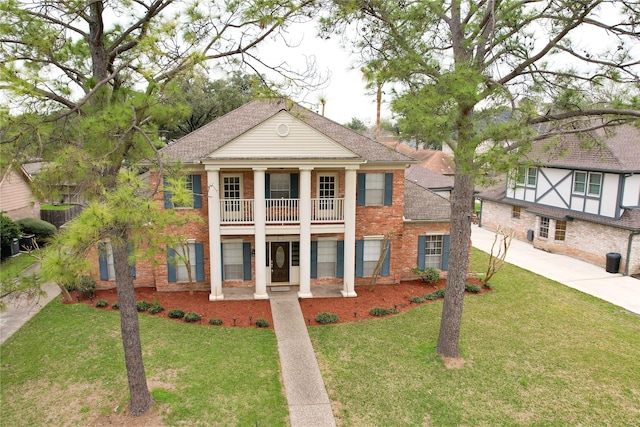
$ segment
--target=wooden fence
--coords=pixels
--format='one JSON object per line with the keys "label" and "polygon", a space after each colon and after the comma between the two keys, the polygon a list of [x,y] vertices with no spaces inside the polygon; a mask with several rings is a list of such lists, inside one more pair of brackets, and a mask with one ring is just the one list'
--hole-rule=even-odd
{"label": "wooden fence", "polygon": [[45,221],[49,222],[53,224],[58,228],[75,217],[82,210],[82,206],[78,205],[74,205],[64,210],[41,210],[40,215],[41,219]]}

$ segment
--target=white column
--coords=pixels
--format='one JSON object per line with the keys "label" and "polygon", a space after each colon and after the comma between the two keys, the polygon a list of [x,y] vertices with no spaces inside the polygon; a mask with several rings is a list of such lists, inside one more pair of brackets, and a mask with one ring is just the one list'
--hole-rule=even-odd
{"label": "white column", "polygon": [[357,173],[356,169],[346,169],[345,174],[345,191],[344,214],[345,229],[344,236],[344,286],[342,292],[343,297],[357,297],[354,287],[355,277],[355,241],[356,219],[356,201],[357,179]]}
{"label": "white column", "polygon": [[255,236],[255,255],[254,259],[255,273],[255,288],[254,299],[268,299],[265,261],[266,257],[266,212],[265,189],[265,174],[266,168],[253,168],[254,178],[254,214]]}
{"label": "white column", "polygon": [[223,300],[224,296],[222,292],[221,255],[220,222],[220,171],[217,169],[207,169],[208,194],[208,220],[209,230],[210,272],[211,292],[209,298],[210,301]]}
{"label": "white column", "polygon": [[300,168],[300,183],[299,206],[300,230],[300,288],[298,293],[298,297],[303,298],[312,298],[310,286],[311,262],[311,173],[312,167]]}

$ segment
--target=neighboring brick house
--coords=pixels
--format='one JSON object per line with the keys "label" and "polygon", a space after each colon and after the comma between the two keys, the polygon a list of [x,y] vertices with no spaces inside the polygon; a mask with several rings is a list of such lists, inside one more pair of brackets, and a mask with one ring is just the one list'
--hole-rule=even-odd
{"label": "neighboring brick house", "polygon": [[20,166],[10,165],[4,171],[0,171],[0,211],[13,220],[17,220],[25,218],[40,218],[40,206],[39,202],[33,193],[30,185],[31,178],[24,168]]}
{"label": "neighboring brick house", "polygon": [[620,126],[611,132],[597,131],[599,143],[588,145],[585,140],[573,135],[563,137],[560,141],[538,141],[528,156],[535,166],[523,168],[503,185],[483,192],[478,195],[482,202],[480,226],[494,231],[500,225],[516,230],[517,238],[531,241],[534,246],[548,251],[565,254],[599,265],[606,266],[609,253],[620,254],[620,271],[627,275],[640,274],[640,131],[634,126]]}
{"label": "neighboring brick house", "polygon": [[[356,296],[355,285],[368,284],[383,247],[383,238],[391,233],[390,246],[377,283],[397,283],[402,279],[415,278],[411,268],[426,265],[446,270],[448,262],[450,204],[447,200],[404,178],[404,170],[414,160],[287,100],[255,100],[161,149],[164,162],[181,164],[188,176],[187,187],[193,191],[193,204],[176,208],[168,191],[156,196],[166,209],[178,209],[201,216],[204,221],[189,223],[178,232],[190,239],[190,259],[198,289],[210,289],[210,300],[222,300],[228,287],[252,287],[256,299],[268,298],[267,288],[282,285],[299,285],[299,297],[313,297],[311,286],[340,285],[344,297]],[[157,266],[138,261],[134,285],[154,286],[159,290],[184,290],[186,285],[186,267],[164,259]],[[110,253],[105,250],[100,258],[100,287],[114,287]],[[161,178],[152,170],[149,179],[152,188]],[[174,256],[170,248],[167,257]]]}

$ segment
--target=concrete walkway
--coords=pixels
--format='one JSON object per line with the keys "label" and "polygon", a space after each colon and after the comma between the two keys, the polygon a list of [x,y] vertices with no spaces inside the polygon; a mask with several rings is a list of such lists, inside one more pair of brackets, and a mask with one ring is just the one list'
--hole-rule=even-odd
{"label": "concrete walkway", "polygon": [[[514,239],[511,243],[505,261],[553,280],[621,307],[633,313],[640,314],[640,280],[620,274],[607,273],[604,267],[600,267],[568,256],[556,254],[534,248],[531,243]],[[494,241],[495,233],[472,224],[472,245],[489,254]]]}
{"label": "concrete walkway", "polygon": [[298,300],[294,289],[286,292],[270,292],[269,295],[274,327],[276,335],[286,397],[288,402],[291,427],[335,427],[336,425],[329,400]]}

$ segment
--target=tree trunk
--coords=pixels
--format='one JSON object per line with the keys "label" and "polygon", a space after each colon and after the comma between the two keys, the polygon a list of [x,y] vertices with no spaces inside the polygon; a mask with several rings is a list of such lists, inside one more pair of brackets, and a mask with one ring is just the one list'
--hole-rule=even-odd
{"label": "tree trunk", "polygon": [[112,248],[116,278],[117,292],[121,322],[121,330],[130,395],[130,413],[133,417],[142,415],[153,406],[154,402],[148,389],[142,355],[138,317],[131,267],[128,262],[129,252],[127,242],[112,241]]}
{"label": "tree trunk", "polygon": [[471,220],[472,210],[469,202],[473,195],[473,177],[468,174],[460,175],[456,172],[452,197],[452,207],[449,266],[440,328],[436,352],[443,357],[459,357],[459,339],[462,316],[465,287],[469,263],[469,249],[471,233]]}

